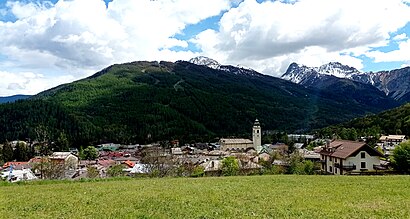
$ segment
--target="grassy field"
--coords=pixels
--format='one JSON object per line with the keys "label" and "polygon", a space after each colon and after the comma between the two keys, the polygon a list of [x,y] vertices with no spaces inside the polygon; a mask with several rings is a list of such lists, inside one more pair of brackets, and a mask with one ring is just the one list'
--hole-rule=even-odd
{"label": "grassy field", "polygon": [[0,185],[0,218],[410,218],[410,176],[316,176],[274,175],[267,176],[189,178],[177,178],[114,180],[90,182],[39,182],[17,185]]}

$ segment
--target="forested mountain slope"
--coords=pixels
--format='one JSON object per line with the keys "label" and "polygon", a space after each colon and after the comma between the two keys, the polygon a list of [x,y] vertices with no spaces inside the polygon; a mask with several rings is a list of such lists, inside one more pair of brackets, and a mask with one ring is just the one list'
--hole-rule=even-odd
{"label": "forested mountain slope", "polygon": [[[206,141],[215,137],[249,135],[253,121],[257,118],[261,121],[264,130],[304,131],[342,122],[356,117],[379,112],[397,104],[389,99],[382,99],[376,104],[371,104],[334,92],[306,88],[288,81],[260,74],[252,70],[228,66],[218,69],[214,69],[182,61],[174,62],[136,62],[113,65],[88,78],[48,90],[37,95],[27,101],[21,101],[12,105],[6,104],[0,105],[0,111],[4,122],[0,123],[1,140],[34,137],[31,131],[27,131],[43,123],[55,132],[63,132],[69,135],[70,141],[75,144],[96,143],[110,141],[125,143],[139,143],[173,139]],[[61,108],[63,117],[59,117],[48,111],[34,109],[38,101],[52,107]],[[12,117],[6,110],[10,108],[20,111],[27,110],[27,115]],[[26,119],[36,116],[45,117],[41,121]],[[12,124],[25,124],[19,127]],[[64,125],[66,121],[70,121],[68,126]],[[56,120],[55,124],[47,122]]]}

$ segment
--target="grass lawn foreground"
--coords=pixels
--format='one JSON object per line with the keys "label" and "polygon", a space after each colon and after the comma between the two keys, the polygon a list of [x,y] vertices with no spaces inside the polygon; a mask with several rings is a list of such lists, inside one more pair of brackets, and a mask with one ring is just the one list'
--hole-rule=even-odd
{"label": "grass lawn foreground", "polygon": [[188,178],[121,179],[83,182],[35,182],[24,184],[0,184],[0,218],[350,218],[410,218],[410,176],[309,176],[287,175],[268,175],[262,176]]}

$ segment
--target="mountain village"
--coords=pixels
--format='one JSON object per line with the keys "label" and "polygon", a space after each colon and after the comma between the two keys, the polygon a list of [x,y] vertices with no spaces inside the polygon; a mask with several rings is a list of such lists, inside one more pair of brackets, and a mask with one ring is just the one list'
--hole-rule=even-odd
{"label": "mountain village", "polygon": [[[5,162],[0,168],[2,178],[11,182],[47,179],[64,179],[103,178],[113,176],[134,176],[138,177],[189,176],[194,177],[205,176],[241,175],[293,173],[297,173],[297,165],[311,164],[310,169],[301,174],[368,175],[394,173],[391,169],[389,157],[397,145],[407,140],[405,135],[389,135],[380,137],[376,147],[371,147],[362,139],[358,141],[353,141],[330,139],[319,139],[312,135],[291,134],[287,135],[292,145],[288,145],[282,142],[276,142],[272,144],[262,144],[262,129],[260,123],[256,118],[252,128],[252,140],[241,138],[222,138],[216,143],[197,143],[180,145],[178,140],[167,142],[168,145],[164,147],[164,142],[144,145],[125,145],[110,143],[87,147],[81,151],[75,148],[63,152],[57,151],[53,152],[49,155],[35,156],[26,162],[17,160]],[[28,147],[33,147],[28,142],[20,141],[14,141],[9,143],[15,151],[17,145],[22,144]],[[94,155],[83,157],[86,152]],[[308,148],[308,145],[318,145],[314,147]],[[228,159],[234,163],[227,163]]]}

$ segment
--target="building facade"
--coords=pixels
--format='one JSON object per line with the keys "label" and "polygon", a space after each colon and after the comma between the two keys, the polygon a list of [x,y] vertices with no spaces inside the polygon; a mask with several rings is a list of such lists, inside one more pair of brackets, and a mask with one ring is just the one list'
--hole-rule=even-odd
{"label": "building facade", "polygon": [[394,150],[396,146],[405,141],[406,141],[406,139],[405,135],[389,135],[385,136],[381,136],[379,139],[379,143],[378,144],[383,151],[386,156],[392,155]]}
{"label": "building facade", "polygon": [[261,143],[262,136],[260,123],[257,118],[254,123],[252,132],[253,134],[253,148],[257,151],[259,152],[261,149],[262,144]]}
{"label": "building facade", "polygon": [[320,152],[322,166],[322,170],[328,173],[337,175],[341,175],[353,173],[358,173],[366,171],[374,171],[382,168],[380,165],[380,159],[383,155],[378,151],[369,146],[363,142],[347,141],[337,140],[328,143]]}
{"label": "building facade", "polygon": [[247,139],[241,139],[243,138],[238,139],[226,138],[222,138],[219,142],[222,151],[244,151],[249,148],[253,148],[253,143],[251,140]]}

